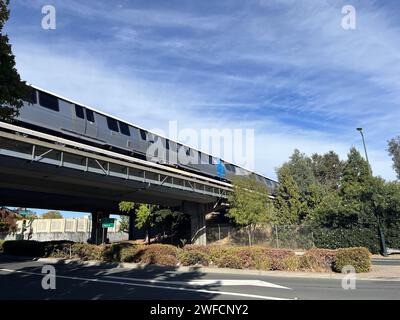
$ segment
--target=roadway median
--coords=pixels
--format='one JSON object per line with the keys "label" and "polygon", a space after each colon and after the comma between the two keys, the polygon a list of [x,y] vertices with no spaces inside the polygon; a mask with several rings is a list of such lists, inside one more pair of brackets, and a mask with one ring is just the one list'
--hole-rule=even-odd
{"label": "roadway median", "polygon": [[63,241],[38,242],[34,241],[6,241],[0,244],[5,255],[28,256],[55,262],[79,262],[85,264],[92,264],[111,263],[117,266],[127,268],[141,268],[151,265],[158,267],[173,267],[185,271],[201,270],[205,272],[235,272],[253,274],[279,274],[286,273],[293,276],[301,274],[316,275],[324,277],[339,273],[350,265],[356,273],[367,273],[371,271],[371,256],[367,248],[346,248],[334,250],[324,249],[310,249],[301,255],[297,255],[294,250],[286,249],[275,249],[263,247],[198,246],[188,245],[181,248],[170,245],[161,244],[141,245],[126,242],[107,245],[96,245]]}

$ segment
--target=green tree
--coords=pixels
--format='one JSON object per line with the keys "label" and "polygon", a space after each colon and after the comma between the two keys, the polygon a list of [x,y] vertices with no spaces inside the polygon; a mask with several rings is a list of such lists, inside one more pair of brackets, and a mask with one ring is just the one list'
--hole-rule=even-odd
{"label": "green tree", "polygon": [[262,223],[271,222],[274,218],[275,212],[273,204],[269,197],[268,190],[254,179],[254,177],[248,178],[237,178],[232,181],[235,190],[229,195],[228,199],[230,206],[227,216],[231,218],[239,225],[247,227],[249,245],[252,245],[254,237],[254,231],[257,224]]}
{"label": "green tree", "polygon": [[371,177],[371,171],[367,162],[353,146],[348,154],[348,157],[344,165],[342,177],[340,183],[341,184],[340,189],[341,194],[344,198],[351,199],[358,199],[359,201],[362,199],[359,198],[361,194],[363,189],[367,186],[370,181]]}
{"label": "green tree", "polygon": [[140,204],[138,209],[136,211],[135,227],[139,229],[143,229],[143,227],[146,231],[146,239],[150,245],[150,230],[154,225],[154,223],[152,217],[152,211],[154,207],[144,204]]}
{"label": "green tree", "polygon": [[119,226],[119,231],[126,233],[130,232],[129,231],[129,225],[130,217],[128,216],[122,215],[121,217],[120,215]]}
{"label": "green tree", "polygon": [[396,136],[398,137],[392,139],[389,141],[388,142],[388,151],[392,158],[393,162],[393,167],[397,174],[397,178],[400,179],[400,136]]}
{"label": "green tree", "polygon": [[311,185],[316,183],[316,179],[314,175],[312,161],[308,156],[301,152],[297,149],[295,149],[288,162],[284,163],[282,167],[287,167],[289,171],[297,185],[302,196],[304,196],[307,191]]}
{"label": "green tree", "polygon": [[316,153],[312,155],[312,166],[314,175],[318,183],[326,187],[330,190],[337,190],[340,184],[340,180],[342,175],[344,163],[340,159],[338,155],[334,151],[330,151],[322,155]]}
{"label": "green tree", "polygon": [[27,86],[25,82],[22,82],[15,65],[15,58],[12,52],[8,36],[3,33],[3,29],[6,22],[9,18],[10,13],[8,9],[9,0],[0,0],[0,120],[11,120],[19,114],[19,110],[23,104],[23,100],[28,100],[33,90]]}
{"label": "green tree", "polygon": [[386,209],[383,219],[383,224],[385,229],[386,243],[389,248],[400,248],[400,192],[400,182],[390,182],[385,184],[386,191],[385,196],[387,202]]}
{"label": "green tree", "polygon": [[42,219],[61,219],[63,218],[62,214],[58,211],[48,211],[48,212],[43,214],[42,217]]}
{"label": "green tree", "polygon": [[131,202],[123,201],[119,203],[119,209],[120,211],[128,213],[135,209],[135,203]]}
{"label": "green tree", "polygon": [[284,164],[278,171],[278,177],[279,185],[275,201],[276,215],[275,222],[282,225],[292,224],[299,223],[304,207],[301,200],[301,196],[299,188],[293,176],[289,167]]}

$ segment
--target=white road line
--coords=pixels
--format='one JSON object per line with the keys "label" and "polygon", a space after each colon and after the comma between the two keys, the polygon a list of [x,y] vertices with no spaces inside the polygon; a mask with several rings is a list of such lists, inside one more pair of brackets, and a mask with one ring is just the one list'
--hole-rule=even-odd
{"label": "white road line", "polygon": [[[127,282],[106,280],[95,278],[88,278],[58,275],[55,277],[60,278],[74,280],[78,280],[92,282],[104,283],[126,285],[130,286],[143,287],[147,287],[152,288],[172,290],[179,291],[186,291],[191,292],[212,294],[223,295],[237,296],[241,297],[268,300],[293,300],[289,299],[276,297],[258,295],[239,293],[234,292],[218,291],[209,290],[201,289],[194,289],[178,287],[162,286],[158,285],[146,284],[131,283]],[[34,275],[43,277],[45,274],[25,271],[5,269],[0,269],[0,271],[11,273],[16,273]]]}
{"label": "white road line", "polygon": [[128,277],[112,276],[105,276],[105,278],[109,278],[121,280],[126,280],[138,282],[142,282],[172,284],[180,285],[197,286],[217,285],[222,286],[253,286],[274,288],[291,290],[291,288],[286,287],[278,285],[268,282],[260,280],[244,280],[212,279],[203,279],[187,281],[170,281],[166,280],[146,279],[132,278]]}

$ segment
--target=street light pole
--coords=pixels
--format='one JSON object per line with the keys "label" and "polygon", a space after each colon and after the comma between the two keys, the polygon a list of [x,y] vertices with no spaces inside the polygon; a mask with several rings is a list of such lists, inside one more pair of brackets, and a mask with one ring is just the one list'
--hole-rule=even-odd
{"label": "street light pole", "polygon": [[371,175],[372,175],[372,169],[370,165],[368,156],[366,146],[365,140],[363,132],[363,128],[357,128],[357,129],[360,133],[362,138],[363,144],[366,160],[368,164]]}
{"label": "street light pole", "polygon": [[[381,223],[381,221],[379,215],[377,215],[379,234],[381,243],[382,251],[383,256],[388,256],[384,233],[383,234],[383,229]],[[372,177],[372,168],[370,165],[368,157],[366,145],[364,136],[363,132],[363,128],[357,128],[357,131],[359,131],[361,135],[363,143],[363,145],[365,153],[366,160],[369,168],[369,171]]]}

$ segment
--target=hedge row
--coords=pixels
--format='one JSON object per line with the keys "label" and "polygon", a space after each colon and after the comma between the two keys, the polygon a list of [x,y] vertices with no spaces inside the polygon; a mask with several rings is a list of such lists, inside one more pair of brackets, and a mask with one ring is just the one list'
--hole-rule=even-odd
{"label": "hedge row", "polygon": [[314,241],[316,247],[321,248],[337,249],[341,248],[362,247],[366,247],[370,252],[375,254],[380,252],[381,250],[379,243],[380,243],[377,230],[370,228],[354,228],[350,229],[318,229],[313,231]]}
{"label": "hedge row", "polygon": [[190,266],[194,265],[215,266],[222,268],[271,270],[300,271],[330,271],[341,272],[344,266],[352,265],[357,272],[367,272],[371,269],[370,254],[366,248],[350,248],[334,250],[324,249],[311,249],[301,256],[295,255],[294,251],[285,249],[271,249],[263,247],[237,247],[215,246],[200,246],[188,245],[182,249],[169,245],[156,244],[150,245],[136,245],[129,243],[121,243],[101,246],[63,241],[42,242],[30,241],[6,241],[3,245],[4,253],[9,254],[26,256],[47,257],[78,258],[82,260],[97,260],[109,262],[131,262],[175,266],[179,264]]}

